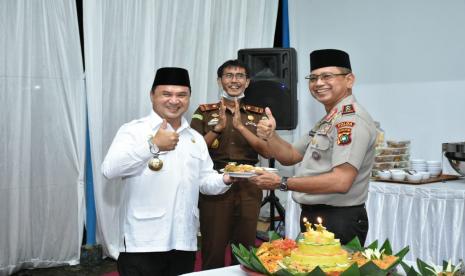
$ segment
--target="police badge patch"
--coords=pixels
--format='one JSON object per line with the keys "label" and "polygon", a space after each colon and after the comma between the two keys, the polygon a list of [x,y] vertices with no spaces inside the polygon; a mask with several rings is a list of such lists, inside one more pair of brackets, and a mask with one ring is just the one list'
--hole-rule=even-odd
{"label": "police badge patch", "polygon": [[351,133],[352,129],[350,128],[339,128],[338,131],[338,137],[337,144],[340,145],[347,145],[351,143]]}
{"label": "police badge patch", "polygon": [[337,144],[340,145],[345,145],[350,144],[351,140],[351,134],[352,128],[355,124],[355,122],[349,121],[344,121],[337,124],[336,123],[336,127],[338,131],[338,137]]}
{"label": "police badge patch", "polygon": [[353,127],[355,124],[355,122],[349,121],[345,121],[341,122],[337,124],[336,125],[337,128],[340,129],[338,128],[349,127]]}

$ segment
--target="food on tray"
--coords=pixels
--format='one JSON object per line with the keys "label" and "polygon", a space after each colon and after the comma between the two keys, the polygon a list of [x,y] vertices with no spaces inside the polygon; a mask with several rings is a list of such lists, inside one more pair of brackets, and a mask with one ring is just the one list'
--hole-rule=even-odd
{"label": "food on tray", "polygon": [[409,162],[407,161],[402,161],[398,162],[375,162],[373,166],[373,170],[380,170],[399,169],[405,169],[409,167]]}
{"label": "food on tray", "polygon": [[375,162],[394,162],[405,161],[409,161],[409,154],[401,154],[397,155],[383,155],[375,156]]}
{"label": "food on tray", "polygon": [[[293,240],[279,238],[272,241],[263,243],[258,249],[253,249],[248,250],[242,245],[237,246],[233,244],[232,247],[234,255],[243,266],[247,268],[246,271],[251,270],[258,275],[303,275],[313,271],[318,267],[327,275],[368,275],[385,275],[398,264],[402,261],[402,259],[408,252],[408,247],[404,248],[395,255],[392,255],[391,245],[387,239],[378,250],[377,241],[374,242],[366,248],[361,247],[359,240],[356,238],[343,247],[338,239],[322,225],[319,218],[319,224],[310,224],[304,217],[304,223],[307,230],[298,236],[297,243]],[[369,262],[375,263],[375,266],[369,266]],[[271,232],[270,239],[274,239]],[[353,269],[350,272],[346,269]],[[354,271],[355,264],[357,267]],[[280,237],[274,233],[276,237]]]}
{"label": "food on tray", "polygon": [[235,162],[231,162],[227,164],[224,169],[224,172],[236,172],[234,173],[241,172],[254,172],[259,170],[261,171],[265,170],[263,168],[245,164],[241,164],[237,165]]}
{"label": "food on tray", "polygon": [[292,249],[296,248],[296,243],[294,240],[286,239],[279,239],[269,242],[265,242],[260,245],[256,252],[257,256],[265,267],[269,272],[273,273],[282,268],[278,264],[278,262],[284,260],[282,259],[290,255]]}
{"label": "food on tray", "polygon": [[305,222],[307,230],[306,232],[302,233],[302,238],[297,241],[298,248],[292,251],[289,257],[284,260],[284,264],[292,271],[305,272],[309,272],[318,266],[325,272],[345,271],[351,264],[349,260],[349,253],[341,247],[340,241],[334,237],[334,233],[328,231],[320,224],[316,225],[316,231],[312,228],[310,223]]}
{"label": "food on tray", "polygon": [[404,148],[409,146],[410,145],[410,141],[408,140],[401,141],[387,140],[386,143],[388,147],[395,148]]}
{"label": "food on tray", "polygon": [[393,155],[408,154],[409,152],[409,147],[401,147],[397,148],[391,147],[377,147],[375,150],[376,153],[375,154],[376,156],[383,155]]}
{"label": "food on tray", "polygon": [[352,255],[352,260],[357,263],[357,264],[360,268],[362,266],[370,260],[381,269],[385,269],[389,268],[392,264],[398,260],[398,256],[384,254],[383,250],[379,251],[378,249],[372,249],[368,248],[363,251],[357,252]]}

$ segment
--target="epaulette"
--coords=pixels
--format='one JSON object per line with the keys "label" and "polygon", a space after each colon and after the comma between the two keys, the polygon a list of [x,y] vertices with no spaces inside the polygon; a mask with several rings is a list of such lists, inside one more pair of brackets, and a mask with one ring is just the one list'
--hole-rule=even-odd
{"label": "epaulette", "polygon": [[260,114],[264,113],[264,108],[259,107],[250,105],[244,105],[245,110],[256,113]]}
{"label": "epaulette", "polygon": [[220,109],[220,103],[215,103],[211,104],[201,104],[199,107],[202,112],[207,111],[216,110]]}
{"label": "epaulette", "polygon": [[341,115],[352,114],[356,112],[353,104],[349,104],[347,105],[343,105],[342,108],[341,112],[343,114]]}

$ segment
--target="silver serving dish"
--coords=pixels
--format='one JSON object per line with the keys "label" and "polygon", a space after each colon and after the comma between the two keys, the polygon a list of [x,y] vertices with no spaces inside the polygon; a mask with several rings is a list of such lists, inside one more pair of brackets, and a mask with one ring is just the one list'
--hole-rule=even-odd
{"label": "silver serving dish", "polygon": [[465,142],[460,142],[458,143],[443,143],[442,146],[442,150],[444,155],[448,160],[452,168],[458,173],[463,176],[465,176]]}

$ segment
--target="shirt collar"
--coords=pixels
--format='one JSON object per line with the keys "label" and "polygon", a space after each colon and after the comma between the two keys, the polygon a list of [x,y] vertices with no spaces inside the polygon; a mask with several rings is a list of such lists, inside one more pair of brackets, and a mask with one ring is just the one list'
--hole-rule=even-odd
{"label": "shirt collar", "polygon": [[344,98],[338,103],[336,105],[337,110],[340,111],[342,110],[342,106],[350,104],[353,104],[355,100],[355,97],[352,95],[350,95]]}
{"label": "shirt collar", "polygon": [[353,104],[355,100],[355,97],[352,95],[350,95],[344,98],[336,104],[336,106],[331,109],[320,121],[322,121],[329,122],[336,114],[341,112],[344,105]]}

